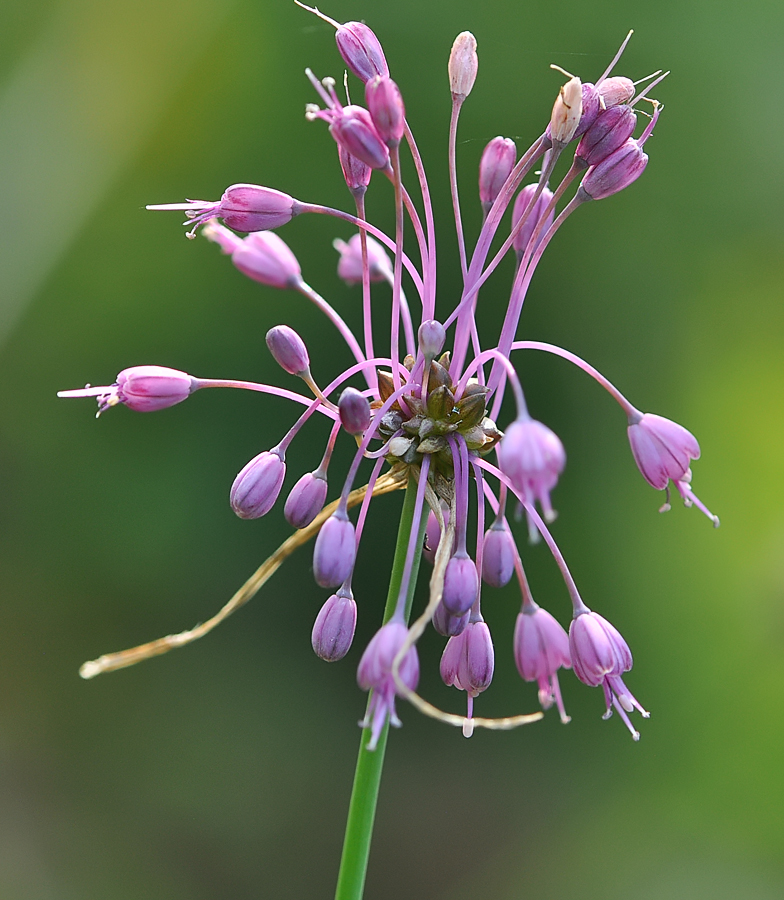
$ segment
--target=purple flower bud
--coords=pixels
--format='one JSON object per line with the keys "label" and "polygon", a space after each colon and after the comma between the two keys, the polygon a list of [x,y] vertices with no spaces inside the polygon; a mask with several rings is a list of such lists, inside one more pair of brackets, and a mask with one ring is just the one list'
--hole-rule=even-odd
{"label": "purple flower bud", "polygon": [[479,169],[479,195],[481,203],[486,215],[488,213],[515,165],[517,156],[517,150],[514,141],[497,135],[486,146],[481,157]]}
{"label": "purple flower bud", "polygon": [[582,136],[594,123],[601,110],[601,104],[599,92],[595,85],[590,83],[583,83],[581,90],[581,115],[579,123],[572,139],[576,139]]}
{"label": "purple flower bud", "polygon": [[546,519],[551,520],[554,516],[549,495],[554,488],[565,465],[566,459],[564,448],[557,436],[543,424],[529,417],[516,419],[509,427],[497,448],[500,469],[508,477],[524,503],[531,504],[538,499]]}
{"label": "purple flower bud", "polygon": [[317,615],[312,632],[312,646],[317,656],[328,662],[340,660],[346,655],[352,644],[357,620],[357,605],[351,593],[341,590],[326,601]]}
{"label": "purple flower bud", "polygon": [[372,173],[372,169],[363,162],[351,154],[340,144],[338,144],[339,161],[343,172],[344,178],[349,189],[354,194],[364,194],[370,182]]}
{"label": "purple flower bud", "polygon": [[285,325],[280,325],[274,327],[267,332],[266,339],[267,346],[277,363],[289,374],[301,376],[309,372],[309,356],[303,340],[293,329]]}
{"label": "purple flower bud", "polygon": [[367,110],[359,106],[353,105],[345,107],[333,116],[329,129],[335,141],[352,155],[373,169],[385,169],[389,163],[389,149],[377,131]]}
{"label": "purple flower bud", "polygon": [[[351,237],[347,243],[339,239],[333,240],[333,245],[340,254],[338,265],[338,276],[349,285],[362,282],[362,269],[361,236],[357,233]],[[369,272],[371,282],[383,281],[392,270],[391,260],[382,245],[371,236],[367,236],[367,251]]]}
{"label": "purple flower bud", "polygon": [[199,381],[191,376],[181,371],[159,366],[138,366],[125,369],[117,377],[115,384],[108,386],[91,387],[75,390],[59,391],[57,397],[95,397],[98,403],[98,415],[113,406],[122,404],[135,411],[148,412],[166,408],[180,403],[201,386]]}
{"label": "purple flower bud", "polygon": [[616,77],[607,78],[598,85],[597,89],[599,96],[603,102],[605,109],[609,109],[615,106],[628,103],[633,98],[635,91],[635,87],[632,81],[625,77]]}
{"label": "purple flower bud", "polygon": [[213,214],[223,219],[227,226],[241,232],[258,232],[277,228],[288,223],[298,212],[296,201],[289,195],[273,189],[251,184],[236,184],[228,188],[222,196],[217,209]]}
{"label": "purple flower bud", "polygon": [[500,588],[508,584],[514,574],[516,554],[514,540],[505,521],[501,522],[495,521],[485,534],[483,546],[482,569],[482,579],[490,586]]}
{"label": "purple flower bud", "polygon": [[488,688],[492,680],[494,668],[494,649],[489,629],[484,621],[469,623],[461,634],[451,637],[442,655],[440,666],[440,674],[445,684],[465,691],[473,698]]}
{"label": "purple flower bud", "polygon": [[446,337],[446,333],[443,324],[436,320],[426,320],[420,326],[418,333],[418,339],[419,347],[423,355],[431,360],[439,354],[444,345]]}
{"label": "purple flower bud", "polygon": [[572,140],[577,131],[582,115],[582,86],[579,77],[572,77],[561,89],[553,107],[549,129],[549,136],[554,143],[565,144]]}
{"label": "purple flower bud", "polygon": [[599,114],[594,123],[583,136],[576,150],[576,157],[583,160],[587,165],[596,165],[624,145],[634,132],[638,118],[628,105],[617,105]]}
{"label": "purple flower bud", "polygon": [[[432,564],[435,562],[435,557],[441,536],[441,532],[439,524],[434,512],[431,510],[428,516],[425,537],[425,546],[423,552],[424,557]],[[442,503],[442,513],[444,520],[445,526],[448,526],[450,514],[449,508]]]}
{"label": "purple flower bud", "polygon": [[522,678],[527,682],[537,681],[539,689],[539,701],[543,709],[548,709],[555,701],[563,723],[570,721],[564,708],[557,676],[558,667],[571,668],[571,659],[567,633],[552,615],[534,604],[530,604],[518,615],[514,635],[514,654],[517,668]]}
{"label": "purple flower bud", "polygon": [[473,560],[463,551],[462,555],[458,550],[451,558],[446,566],[442,598],[442,603],[451,614],[459,616],[470,610],[477,598],[479,590],[479,580],[476,566]]}
{"label": "purple flower bud", "polygon": [[315,580],[322,587],[328,588],[340,586],[350,575],[354,566],[356,555],[355,530],[346,513],[338,510],[323,525],[317,537],[314,548],[313,565]]}
{"label": "purple flower bud", "polygon": [[270,451],[262,452],[251,460],[240,472],[235,479],[230,492],[230,503],[237,516],[244,519],[254,519],[262,517],[274,506],[283,483],[286,469],[283,455],[277,448]]}
{"label": "purple flower bud", "polygon": [[405,130],[405,109],[400,91],[395,82],[388,77],[377,76],[367,82],[365,90],[365,98],[371,118],[380,137],[391,148],[398,146]]}
{"label": "purple flower bud", "polygon": [[389,76],[389,71],[382,48],[378,39],[370,28],[362,22],[349,22],[338,26],[336,32],[336,41],[338,49],[344,61],[351,72],[362,81],[366,82],[376,76]]}
{"label": "purple flower bud", "polygon": [[[553,192],[544,186],[535,205],[529,214],[524,224],[512,242],[519,259],[523,255],[553,196]],[[537,185],[531,184],[523,188],[518,194],[515,200],[512,216],[512,227],[519,221],[537,190]],[[536,247],[540,244],[554,219],[554,206],[548,213],[546,219],[541,228],[536,243]],[[533,247],[531,252],[537,248]]]}
{"label": "purple flower bud", "polygon": [[455,40],[451,49],[448,67],[451,90],[453,97],[464,99],[470,94],[476,80],[478,69],[477,43],[475,37],[470,32],[466,31],[459,34]]}
{"label": "purple flower bud", "polygon": [[366,397],[359,391],[349,386],[342,393],[339,399],[338,404],[341,422],[346,431],[353,435],[358,435],[364,433],[370,425],[371,417],[370,405]]}
{"label": "purple flower bud", "polygon": [[469,622],[470,616],[470,610],[461,615],[454,615],[444,606],[443,602],[439,602],[433,617],[432,623],[436,632],[446,637],[450,637],[458,635],[464,631]]}
{"label": "purple flower bud", "polygon": [[298,261],[286,243],[276,234],[270,231],[262,231],[249,234],[244,238],[240,238],[232,232],[220,225],[211,222],[204,227],[202,234],[209,239],[220,244],[224,251],[231,254],[233,264],[241,272],[252,279],[268,286],[283,289],[295,287],[301,280],[301,271]]}
{"label": "purple flower bud", "polygon": [[648,156],[634,139],[628,139],[623,145],[599,163],[589,169],[583,179],[578,193],[584,199],[600,200],[620,191],[638,179],[647,165]]}
{"label": "purple flower bud", "polygon": [[617,630],[599,614],[589,611],[584,611],[575,616],[571,624],[569,634],[569,647],[575,673],[579,679],[589,686],[603,685],[606,703],[604,718],[609,718],[614,708],[619,714],[635,740],[639,740],[639,734],[632,725],[627,714],[635,708],[646,718],[650,716],[630,693],[622,680],[621,675],[632,668],[632,656],[628,646]]}
{"label": "purple flower bud", "polygon": [[[392,620],[382,627],[373,638],[363,654],[358,667],[357,679],[360,689],[373,691],[366,718],[360,725],[372,728],[371,739],[366,747],[374,751],[387,718],[397,728],[401,724],[395,712],[395,700],[396,692],[392,668],[393,661],[407,638],[407,629],[402,622]],[[415,690],[419,679],[419,663],[416,648],[412,646],[402,659],[399,669],[400,680],[411,690]]]}
{"label": "purple flower bud", "polygon": [[287,498],[284,508],[284,516],[290,525],[298,529],[304,528],[312,522],[324,506],[328,488],[327,479],[316,470],[301,477],[292,489]]}

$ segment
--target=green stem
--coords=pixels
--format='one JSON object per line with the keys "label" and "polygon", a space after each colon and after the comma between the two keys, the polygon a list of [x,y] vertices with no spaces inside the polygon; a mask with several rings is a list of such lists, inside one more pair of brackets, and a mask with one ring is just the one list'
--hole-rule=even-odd
{"label": "green stem", "polygon": [[[374,752],[365,749],[371,733],[371,728],[365,728],[362,733],[349,810],[336,892],[334,900],[362,900],[376,808],[389,728],[387,721]],[[384,624],[391,618],[397,602],[414,516],[417,483],[412,477],[408,483],[400,520],[394,560],[390,576],[389,589],[383,619]],[[427,518],[423,509],[406,603],[406,621],[410,613],[421,555]]]}

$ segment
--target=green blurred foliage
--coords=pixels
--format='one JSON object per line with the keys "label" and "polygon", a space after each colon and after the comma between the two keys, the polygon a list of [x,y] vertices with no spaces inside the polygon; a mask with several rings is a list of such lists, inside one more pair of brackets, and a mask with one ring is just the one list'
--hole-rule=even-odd
{"label": "green blurred foliage", "polygon": [[[7,212],[0,262],[0,441],[3,619],[0,635],[0,895],[8,900],[322,898],[333,891],[364,698],[354,685],[355,664],[381,613],[400,497],[375,502],[355,579],[361,615],[357,643],[345,663],[326,667],[309,651],[309,628],[324,595],[312,583],[306,549],[250,604],[205,641],[141,666],[83,683],[76,674],[83,660],[189,626],[210,616],[288,533],[278,510],[255,524],[236,520],[225,499],[235,472],[290,425],[297,412],[277,400],[210,391],[155,417],[118,409],[95,423],[90,402],[56,401],[55,390],[110,381],[125,365],[159,362],[201,375],[285,382],[262,344],[265,330],[282,320],[301,330],[322,381],[349,359],[303,300],[246,281],[210,244],[183,240],[176,215],[145,213],[144,204],[218,195],[232,181],[267,183],[307,200],[349,208],[331,137],[301,115],[312,94],[302,69],[341,76],[330,28],[284,0],[143,0],[132,5],[91,0],[2,1],[0,12],[0,173]],[[447,0],[388,3],[336,0],[326,10],[340,20],[365,18],[381,38],[429,169],[440,235],[442,311],[459,291],[444,157],[449,110],[445,63],[454,34],[469,28],[479,38],[480,77],[462,118],[459,147],[466,231],[476,235],[475,170],[484,143],[500,132],[524,147],[543,129],[558,82],[549,62],[595,79],[630,26],[637,30],[620,69],[638,78],[661,66],[673,73],[656,93],[666,104],[645,177],[628,192],[580,211],[558,235],[535,279],[519,333],[562,344],[591,360],[640,406],[679,420],[698,435],[705,455],[694,467],[696,492],[723,518],[718,532],[695,510],[656,515],[659,500],[633,468],[619,412],[591,382],[562,361],[533,355],[518,359],[532,411],[562,435],[570,460],[555,497],[561,516],[554,529],[587,601],[618,625],[636,654],[629,687],[653,713],[636,745],[617,720],[601,723],[602,698],[567,674],[561,679],[572,723],[564,729],[551,713],[538,726],[471,739],[402,709],[405,726],[390,742],[367,897],[695,900],[782,897],[784,700],[784,415],[781,119],[770,96],[781,75],[782,6],[765,0],[736,5],[690,0],[643,5]],[[284,230],[309,279],[354,326],[360,322],[357,294],[338,282],[331,240],[351,230],[322,217],[302,217]],[[511,588],[485,598],[497,648],[497,680],[478,705],[486,715],[532,710],[536,693],[516,676],[509,649],[519,598]],[[523,548],[535,596],[565,622],[568,599],[544,547]],[[452,710],[463,703],[437,679],[440,642],[429,634],[422,640],[423,692]],[[482,295],[481,326],[492,335],[504,308],[508,264]],[[291,448],[290,481],[320,458],[324,423]],[[369,204],[376,221],[391,229],[390,189],[378,183]]]}

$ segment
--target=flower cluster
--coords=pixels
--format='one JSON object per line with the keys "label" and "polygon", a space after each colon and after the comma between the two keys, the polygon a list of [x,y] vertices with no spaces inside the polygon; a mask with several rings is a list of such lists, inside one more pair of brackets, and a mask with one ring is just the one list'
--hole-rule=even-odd
{"label": "flower cluster", "polygon": [[[582,683],[603,688],[608,717],[616,710],[635,738],[640,737],[627,715],[635,709],[648,717],[621,678],[632,667],[632,654],[616,628],[584,604],[548,526],[555,519],[551,498],[567,460],[563,445],[553,430],[530,416],[511,353],[534,349],[558,355],[589,374],[618,402],[627,419],[632,455],[645,480],[655,488],[667,490],[671,480],[684,501],[719,522],[692,492],[690,463],[701,453],[696,440],[685,428],[657,415],[641,413],[595,369],[571,352],[547,343],[517,339],[518,324],[529,284],[542,254],[566,218],[588,201],[604,199],[630,186],[643,172],[649,160],[644,148],[662,109],[655,99],[646,127],[635,137],[640,103],[664,76],[657,72],[638,83],[612,74],[627,42],[594,84],[567,74],[543,131],[521,155],[511,138],[493,138],[479,162],[478,195],[484,214],[478,237],[469,252],[462,227],[455,155],[459,111],[473,88],[478,66],[476,41],[468,31],[457,36],[448,63],[452,105],[448,158],[463,289],[452,309],[437,308],[434,218],[425,169],[379,40],[362,22],[337,23],[312,10],[334,26],[341,59],[364,86],[365,105],[342,104],[332,79],[307,74],[323,106],[308,105],[307,118],[327,122],[355,209],[352,213],[304,202],[269,187],[235,183],[216,201],[191,201],[149,208],[185,210],[190,238],[198,231],[221,248],[244,275],[273,288],[297,291],[313,303],[345,342],[355,362],[322,387],[314,378],[304,340],[285,324],[269,330],[266,346],[284,371],[301,380],[310,394],[265,384],[200,378],[156,366],[125,368],[113,385],[61,392],[61,396],[96,396],[100,412],[119,404],[144,412],[173,406],[204,387],[233,387],[286,397],[306,407],[299,419],[275,446],[258,454],[241,469],[230,490],[231,506],[240,518],[256,519],[273,509],[285,481],[287,448],[315,413],[333,423],[320,464],[293,484],[283,508],[292,527],[317,532],[313,554],[314,580],[331,593],[315,620],[311,641],[316,654],[329,662],[343,658],[351,647],[358,615],[351,580],[372,495],[384,488],[408,486],[414,511],[397,601],[389,617],[365,649],[358,666],[358,685],[372,694],[366,720],[373,749],[387,720],[396,725],[395,697],[414,698],[420,671],[415,641],[423,628],[408,627],[406,607],[422,547],[433,565],[429,603],[421,618],[447,639],[440,667],[444,682],[466,692],[468,704],[463,730],[494,721],[473,718],[473,701],[493,680],[494,646],[481,606],[482,583],[500,589],[516,576],[523,600],[514,635],[514,658],[522,679],[536,683],[542,708],[554,705],[567,723],[557,671],[572,668]],[[357,337],[330,303],[303,280],[299,261],[274,230],[307,213],[329,215],[358,229],[348,241],[337,240],[338,272],[347,284],[361,284],[363,331]],[[531,542],[544,538],[563,576],[573,605],[569,633],[534,601],[507,514],[507,498],[526,514]],[[475,317],[483,285],[509,251],[517,262],[505,315],[494,345],[483,350]],[[390,179],[395,197],[395,228],[391,236],[366,220],[364,198],[373,177]],[[335,502],[325,511],[334,444],[345,431],[358,446]],[[388,345],[375,349],[371,283],[386,282],[393,298]],[[401,147],[408,147],[417,175],[418,208],[401,178]],[[507,386],[513,395],[517,415],[501,432],[497,423]],[[500,248],[488,262],[490,248],[509,210],[511,220]],[[416,239],[413,257],[402,247],[406,216]],[[357,493],[354,483],[365,460],[372,465],[366,487]],[[572,159],[556,186],[556,163],[568,151]],[[348,513],[361,500],[356,522]],[[476,545],[469,548],[469,530],[477,534]],[[494,518],[485,528],[487,507]]]}

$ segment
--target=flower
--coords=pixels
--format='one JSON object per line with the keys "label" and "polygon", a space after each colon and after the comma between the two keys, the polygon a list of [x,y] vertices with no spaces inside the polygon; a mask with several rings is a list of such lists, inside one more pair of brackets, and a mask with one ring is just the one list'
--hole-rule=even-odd
{"label": "flower", "polygon": [[[420,677],[416,641],[428,623],[449,639],[441,660],[441,677],[469,697],[465,734],[487,721],[473,718],[473,701],[491,684],[495,652],[482,608],[480,571],[488,587],[503,587],[516,573],[524,599],[515,630],[514,658],[523,679],[536,682],[542,707],[556,706],[567,722],[556,671],[572,665],[580,681],[604,688],[608,714],[615,708],[635,735],[627,714],[640,707],[620,677],[631,668],[631,654],[618,632],[583,602],[548,524],[556,517],[550,500],[567,460],[562,442],[550,428],[531,417],[511,355],[520,349],[539,349],[566,358],[608,390],[627,414],[632,451],[641,473],[654,487],[665,488],[671,479],[682,497],[707,512],[690,490],[690,461],[700,455],[696,440],[683,428],[661,417],[640,413],[601,374],[568,350],[539,342],[516,340],[523,304],[538,263],[563,222],[586,202],[614,195],[641,176],[649,160],[643,148],[662,111],[656,100],[651,121],[637,139],[635,106],[661,78],[636,95],[632,79],[611,74],[626,43],[596,84],[567,73],[550,117],[521,156],[512,140],[498,136],[487,145],[479,163],[477,200],[485,214],[474,247],[466,247],[457,188],[457,136],[460,111],[474,87],[478,71],[477,43],[468,31],[456,37],[447,66],[452,110],[447,159],[463,284],[458,297],[439,295],[433,200],[399,87],[391,78],[381,42],[364,22],[341,23],[305,6],[333,26],[342,61],[364,86],[366,106],[339,100],[335,79],[307,76],[322,105],[308,104],[306,118],[328,123],[351,202],[351,211],[304,202],[274,188],[246,183],[232,184],[217,201],[193,201],[149,207],[185,211],[192,238],[198,230],[222,248],[242,274],[267,287],[292,288],[310,301],[353,359],[350,365],[318,383],[304,341],[286,324],[267,332],[267,346],[284,371],[301,378],[300,392],[270,384],[226,379],[198,379],[177,370],[145,366],[123,370],[113,386],[62,392],[62,396],[96,396],[101,410],[121,403],[143,412],[175,405],[201,387],[230,387],[283,397],[301,405],[301,415],[273,448],[257,455],[238,473],[229,496],[237,515],[253,520],[272,510],[285,480],[287,448],[317,415],[331,423],[320,466],[299,478],[286,499],[283,515],[298,532],[269,559],[272,572],[292,549],[316,534],[312,567],[316,583],[331,591],[312,628],[312,646],[319,657],[333,662],[349,653],[358,612],[351,581],[373,495],[408,485],[410,528],[402,532],[396,569],[400,579],[382,626],[362,653],[357,674],[358,685],[371,693],[364,725],[370,728],[369,751],[378,746],[386,721],[399,725],[394,700],[415,691]],[[356,335],[331,303],[303,281],[297,257],[273,230],[308,212],[328,216],[356,233],[337,240],[339,277],[361,286],[362,335]],[[517,544],[505,512],[508,495],[526,511],[531,538],[544,538],[571,596],[573,619],[568,638],[556,619],[532,601]],[[497,342],[482,348],[475,318],[482,287],[509,251],[517,260]],[[432,564],[429,602],[409,630],[407,622],[425,527],[427,552]],[[386,223],[368,222],[364,196],[375,176],[391,180],[393,205]],[[353,451],[335,501],[327,506],[327,471],[338,439]],[[503,432],[497,424],[509,388],[518,412]],[[565,177],[556,185],[556,164],[572,143],[575,156]],[[392,303],[375,304],[372,284],[379,280]],[[244,603],[263,580],[255,575],[242,595]],[[502,234],[504,214],[513,205],[511,232]],[[485,505],[497,516],[485,531]],[[458,720],[422,704],[435,717]],[[91,676],[108,664],[103,662],[85,670]],[[355,487],[364,466],[367,485]],[[355,522],[349,511],[360,504]]]}

